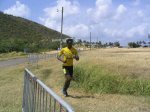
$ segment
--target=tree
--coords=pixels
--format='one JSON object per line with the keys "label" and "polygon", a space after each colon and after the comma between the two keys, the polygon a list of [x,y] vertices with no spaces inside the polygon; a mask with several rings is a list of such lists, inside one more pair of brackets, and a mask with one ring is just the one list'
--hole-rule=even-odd
{"label": "tree", "polygon": [[111,42],[109,42],[109,46],[113,47],[111,46],[115,45]]}
{"label": "tree", "polygon": [[[51,42],[48,47],[50,48],[48,49],[57,50],[58,48],[60,43],[58,42],[60,41],[55,41],[57,42]],[[63,47],[67,45],[63,44]]]}
{"label": "tree", "polygon": [[102,47],[102,42],[100,40],[98,43],[98,47]]}
{"label": "tree", "polygon": [[146,42],[144,41],[141,43],[146,44]]}
{"label": "tree", "polygon": [[119,41],[115,42],[114,43],[114,47],[120,47],[120,45]]}
{"label": "tree", "polygon": [[80,39],[78,39],[77,42],[77,44],[81,45],[82,44],[82,40]]}
{"label": "tree", "polygon": [[140,47],[140,45],[134,42],[129,42],[128,45],[130,48],[135,48]]}

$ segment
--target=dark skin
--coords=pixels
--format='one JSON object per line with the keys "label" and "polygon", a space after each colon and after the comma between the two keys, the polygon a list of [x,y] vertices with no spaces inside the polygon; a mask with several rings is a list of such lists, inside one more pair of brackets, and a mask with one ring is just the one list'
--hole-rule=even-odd
{"label": "dark skin", "polygon": [[[65,63],[66,63],[66,61],[62,59],[60,59],[62,58],[57,56],[57,59],[62,62]],[[67,46],[70,50],[72,47],[72,43],[68,43]],[[74,56],[72,57],[78,61],[79,60],[79,56]]]}
{"label": "dark skin", "polygon": [[[66,81],[71,81],[72,79],[73,78],[69,75],[64,76],[66,77]],[[67,44],[67,46],[70,50],[72,48],[72,44]],[[78,61],[79,60],[79,56],[74,56],[72,57]]]}
{"label": "dark skin", "polygon": [[[69,75],[65,75],[66,79],[66,81],[71,81],[72,79],[73,78]],[[72,43],[67,43],[67,46],[70,50],[72,47]],[[62,58],[57,56],[57,59],[62,62],[65,63],[67,62],[65,61],[62,59],[60,59]],[[73,56],[74,59],[78,61],[79,60],[79,56]]]}

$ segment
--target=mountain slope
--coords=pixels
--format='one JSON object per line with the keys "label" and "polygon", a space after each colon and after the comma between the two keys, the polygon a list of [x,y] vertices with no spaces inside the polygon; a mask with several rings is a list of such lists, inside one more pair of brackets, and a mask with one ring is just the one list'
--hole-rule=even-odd
{"label": "mountain slope", "polygon": [[[16,44],[22,45],[22,48],[31,47],[36,47],[41,49],[45,48],[44,49],[51,47],[49,46],[50,42],[52,45],[52,39],[58,38],[60,37],[60,33],[54,30],[48,28],[44,26],[34,22],[20,17],[16,17],[11,15],[3,14],[1,11],[0,16],[0,44],[1,42],[0,49],[1,49],[0,52],[4,51],[4,52],[16,50],[14,48]],[[65,35],[63,35],[63,38],[69,38],[69,36]],[[4,46],[6,48],[7,50],[4,50]],[[7,45],[11,45],[14,44],[13,46],[9,46]],[[8,47],[10,47],[10,48],[8,50]],[[22,50],[21,48],[20,50]]]}

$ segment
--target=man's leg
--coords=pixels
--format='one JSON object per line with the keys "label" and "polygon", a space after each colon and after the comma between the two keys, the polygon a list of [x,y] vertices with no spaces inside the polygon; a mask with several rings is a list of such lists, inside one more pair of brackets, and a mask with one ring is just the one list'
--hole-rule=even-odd
{"label": "man's leg", "polygon": [[64,92],[67,92],[68,87],[69,88],[72,77],[70,75],[66,75],[65,77],[65,81],[63,89]]}
{"label": "man's leg", "polygon": [[74,67],[64,67],[65,81],[63,88],[63,94],[66,96],[68,96],[67,89],[69,88],[71,80],[72,80],[73,68]]}

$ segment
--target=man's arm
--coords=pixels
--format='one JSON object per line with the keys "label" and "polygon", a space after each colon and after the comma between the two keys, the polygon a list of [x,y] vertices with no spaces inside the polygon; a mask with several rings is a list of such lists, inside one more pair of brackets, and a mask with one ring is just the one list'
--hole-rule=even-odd
{"label": "man's arm", "polygon": [[62,59],[61,57],[63,53],[62,49],[57,55],[57,59],[62,62],[65,63],[66,63],[66,60]]}
{"label": "man's arm", "polygon": [[78,62],[79,59],[79,56],[77,55],[75,55],[74,60],[75,58]]}
{"label": "man's arm", "polygon": [[75,55],[72,57],[78,61],[79,59],[78,53],[76,49]]}

